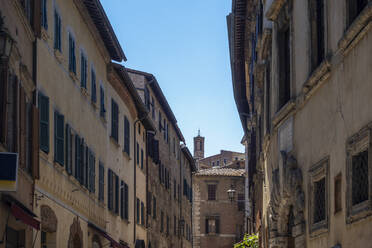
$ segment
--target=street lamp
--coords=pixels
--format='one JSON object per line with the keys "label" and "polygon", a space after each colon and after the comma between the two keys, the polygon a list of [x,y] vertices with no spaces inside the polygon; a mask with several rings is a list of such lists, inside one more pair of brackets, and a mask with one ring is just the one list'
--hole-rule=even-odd
{"label": "street lamp", "polygon": [[4,26],[4,21],[0,11],[0,58],[9,58],[9,57],[11,53],[14,42],[14,41],[9,32]]}

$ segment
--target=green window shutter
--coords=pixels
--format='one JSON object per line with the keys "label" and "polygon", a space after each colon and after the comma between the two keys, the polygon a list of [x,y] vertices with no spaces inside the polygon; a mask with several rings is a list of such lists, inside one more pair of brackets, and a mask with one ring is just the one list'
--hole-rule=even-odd
{"label": "green window shutter", "polygon": [[98,195],[99,201],[103,202],[104,200],[104,167],[102,163],[100,161],[99,164],[99,187],[98,192],[99,190]]}
{"label": "green window shutter", "polygon": [[112,210],[112,195],[113,197],[112,192],[113,188],[112,175],[112,170],[110,169],[108,169],[108,202],[107,206],[108,204],[108,209],[111,210]]}
{"label": "green window shutter", "polygon": [[139,164],[139,145],[137,141],[136,146],[136,162],[138,166]]}
{"label": "green window shutter", "polygon": [[130,157],[130,126],[128,118],[125,115],[124,117],[124,150]]}
{"label": "green window shutter", "polygon": [[112,99],[112,107],[111,112],[112,112],[111,129],[111,135],[117,143],[118,141],[118,106],[116,102]]}
{"label": "green window shutter", "polygon": [[79,181],[80,177],[80,145],[80,137],[77,135],[75,135],[75,169],[74,174],[75,178]]}
{"label": "green window shutter", "polygon": [[136,223],[139,224],[140,222],[140,201],[137,197],[136,204]]}
{"label": "green window shutter", "polygon": [[91,73],[91,101],[95,103],[96,103],[97,99],[96,94],[96,75],[94,70],[92,68]]}
{"label": "green window shutter", "polygon": [[144,152],[142,148],[141,150],[141,169],[145,168],[144,167]]}
{"label": "green window shutter", "polygon": [[129,193],[128,186],[126,183],[124,187],[125,201],[125,210],[124,215],[125,219],[127,219],[128,221],[129,217]]}
{"label": "green window shutter", "polygon": [[66,169],[67,172],[70,176],[72,173],[72,153],[71,136],[71,129],[69,125],[70,124],[66,124],[66,143],[65,141],[66,147],[66,161],[65,159]]}
{"label": "green window shutter", "polygon": [[49,98],[39,93],[39,100],[40,120],[40,149],[45,152],[49,154]]}
{"label": "green window shutter", "polygon": [[85,153],[85,149],[84,138],[81,138],[80,143],[80,164],[79,181],[83,186],[84,184],[85,170],[85,159],[86,161]]}
{"label": "green window shutter", "polygon": [[61,165],[63,166],[64,164],[64,116],[55,111],[54,116],[54,127],[55,147],[55,155],[54,153],[55,161],[57,162]]}
{"label": "green window shutter", "polygon": [[117,213],[118,215],[119,211],[119,180],[118,175],[115,174],[115,213]]}
{"label": "green window shutter", "polygon": [[120,187],[120,215],[121,219],[124,219],[124,207],[125,209],[124,204],[125,200],[124,195],[124,182],[125,181],[121,180]]}

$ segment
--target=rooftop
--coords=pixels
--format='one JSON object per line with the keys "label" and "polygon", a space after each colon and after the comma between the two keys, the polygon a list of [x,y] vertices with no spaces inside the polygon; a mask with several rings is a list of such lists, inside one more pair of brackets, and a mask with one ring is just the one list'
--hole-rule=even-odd
{"label": "rooftop", "polygon": [[195,176],[227,176],[240,177],[244,176],[245,171],[244,169],[240,169],[222,168],[212,168],[210,169],[204,169],[197,171],[199,172],[194,173]]}

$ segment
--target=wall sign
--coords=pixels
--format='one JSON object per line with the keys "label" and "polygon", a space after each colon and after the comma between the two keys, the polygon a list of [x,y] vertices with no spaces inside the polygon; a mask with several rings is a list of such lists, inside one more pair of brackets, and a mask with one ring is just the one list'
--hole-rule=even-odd
{"label": "wall sign", "polygon": [[0,152],[0,191],[16,191],[17,189],[17,180],[18,160],[18,154],[16,153],[12,153]]}

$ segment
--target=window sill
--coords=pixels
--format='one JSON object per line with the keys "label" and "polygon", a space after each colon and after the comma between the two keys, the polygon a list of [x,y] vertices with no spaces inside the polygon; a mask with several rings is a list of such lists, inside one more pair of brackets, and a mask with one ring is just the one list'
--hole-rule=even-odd
{"label": "window sill", "polygon": [[294,110],[295,110],[296,104],[294,100],[292,99],[291,99],[279,110],[276,113],[272,121],[273,123],[274,128],[279,126],[280,123],[284,120],[290,115],[291,115]]}
{"label": "window sill", "polygon": [[91,104],[95,111],[98,107],[97,104],[97,103],[92,100],[91,99]]}
{"label": "window sill", "polygon": [[59,49],[54,49],[54,54],[57,61],[61,64],[65,63],[64,62],[64,59],[62,54],[61,51],[57,50]]}
{"label": "window sill", "polygon": [[123,149],[123,154],[125,158],[129,161],[131,160],[131,158],[129,154],[125,151]]}
{"label": "window sill", "polygon": [[114,140],[116,139],[114,138],[110,135],[110,139],[111,143],[112,143],[118,148],[120,147],[120,143],[119,145],[118,141]]}
{"label": "window sill", "polygon": [[312,224],[309,229],[310,229],[310,238],[318,238],[318,237],[327,233],[328,233],[328,224],[327,220],[314,224]]}
{"label": "window sill", "polygon": [[372,210],[370,206],[371,206],[371,200],[368,200],[366,201],[354,206],[350,206],[350,208],[347,218],[347,224],[351,224],[352,223],[363,219],[368,217],[368,216],[372,215]]}
{"label": "window sill", "polygon": [[76,83],[78,82],[78,77],[77,79],[76,73],[75,73],[71,71],[69,71],[69,75],[73,82]]}
{"label": "window sill", "polygon": [[85,97],[89,97],[89,94],[86,88],[85,87],[81,87],[81,91],[82,93]]}
{"label": "window sill", "polygon": [[339,49],[343,54],[344,55],[348,54],[357,43],[366,35],[368,30],[372,27],[371,16],[372,18],[372,2],[369,2],[362,12],[359,15],[348,28],[338,44]]}
{"label": "window sill", "polygon": [[328,60],[324,60],[312,73],[308,79],[305,83],[302,90],[302,93],[304,97],[304,101],[308,100],[325,81],[329,78],[331,70],[331,65],[329,61]]}
{"label": "window sill", "polygon": [[48,41],[50,38],[50,37],[47,30],[43,27],[41,27],[41,36],[42,40],[46,41],[47,43]]}
{"label": "window sill", "polygon": [[100,112],[100,117],[101,121],[105,124],[107,124],[107,121],[105,117],[101,115],[101,114]]}

